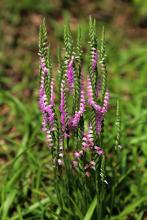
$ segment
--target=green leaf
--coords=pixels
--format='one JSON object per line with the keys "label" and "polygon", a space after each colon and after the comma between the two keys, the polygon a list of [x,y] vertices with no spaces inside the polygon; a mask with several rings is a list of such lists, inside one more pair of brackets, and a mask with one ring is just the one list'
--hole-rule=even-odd
{"label": "green leaf", "polygon": [[111,217],[110,220],[114,220],[123,219],[123,218],[128,216],[128,214],[130,214],[135,211],[135,209],[139,206],[144,202],[147,201],[147,196],[143,197],[139,199],[132,202],[133,203],[127,206],[126,207],[120,214],[114,217]]}
{"label": "green leaf", "polygon": [[18,190],[13,189],[15,190],[13,190],[8,194],[6,199],[3,204],[1,208],[2,216],[1,220],[2,218],[2,220],[6,220],[6,219],[9,209],[13,203],[16,197],[17,191]]}
{"label": "green leaf", "polygon": [[[24,211],[20,214],[23,216],[34,211],[35,210],[36,210],[40,207],[50,203],[51,202],[50,198],[45,198],[40,201],[33,204],[29,207],[28,206],[27,210]],[[11,219],[14,220],[19,219],[19,215],[17,214]]]}
{"label": "green leaf", "polygon": [[77,205],[71,197],[70,198],[70,199],[73,204],[75,208],[75,211],[80,220],[83,220],[83,215],[81,211]]}
{"label": "green leaf", "polygon": [[84,218],[84,220],[90,220],[93,214],[97,204],[97,198],[95,195],[95,197],[90,205],[88,210]]}

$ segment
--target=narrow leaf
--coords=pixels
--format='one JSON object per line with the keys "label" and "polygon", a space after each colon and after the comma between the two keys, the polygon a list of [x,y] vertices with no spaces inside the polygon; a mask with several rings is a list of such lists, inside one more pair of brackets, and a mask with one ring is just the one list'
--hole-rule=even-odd
{"label": "narrow leaf", "polygon": [[90,220],[93,214],[96,207],[97,202],[97,198],[95,195],[95,197],[90,205],[88,210],[84,218],[84,220]]}

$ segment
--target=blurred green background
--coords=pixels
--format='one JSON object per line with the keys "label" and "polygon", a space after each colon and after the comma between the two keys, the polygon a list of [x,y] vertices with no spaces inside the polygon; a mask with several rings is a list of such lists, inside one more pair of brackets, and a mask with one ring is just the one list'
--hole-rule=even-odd
{"label": "blurred green background", "polygon": [[[106,41],[108,62],[109,85],[112,96],[111,104],[112,110],[108,116],[108,122],[114,123],[114,106],[116,101],[116,97],[120,96],[121,104],[122,128],[122,135],[121,140],[123,148],[122,155],[122,169],[124,173],[130,168],[135,171],[130,172],[123,186],[118,193],[121,199],[118,204],[125,209],[120,209],[120,213],[124,213],[117,219],[147,219],[147,213],[145,202],[147,199],[147,173],[145,172],[147,152],[147,84],[147,1],[139,0],[92,0],[56,0],[52,1],[48,0],[1,0],[0,5],[0,115],[0,202],[1,206],[0,211],[1,219],[57,219],[48,213],[48,209],[52,210],[52,205],[47,197],[52,191],[51,177],[52,175],[52,169],[50,165],[50,156],[47,148],[44,142],[44,137],[40,130],[41,119],[38,107],[38,89],[39,85],[38,68],[38,38],[39,26],[44,16],[46,18],[48,33],[48,38],[50,43],[56,75],[57,59],[56,53],[58,46],[61,46],[63,42],[63,29],[64,21],[68,19],[74,36],[79,24],[87,37],[88,23],[89,14],[97,20],[98,38],[99,40],[103,24],[106,30]],[[113,137],[110,126],[108,129],[108,136],[106,140],[106,144],[111,142],[113,150]],[[129,204],[132,204],[130,211],[123,212]],[[42,201],[41,205],[37,201]],[[136,205],[135,201],[139,201]],[[54,200],[54,193],[52,200]]]}

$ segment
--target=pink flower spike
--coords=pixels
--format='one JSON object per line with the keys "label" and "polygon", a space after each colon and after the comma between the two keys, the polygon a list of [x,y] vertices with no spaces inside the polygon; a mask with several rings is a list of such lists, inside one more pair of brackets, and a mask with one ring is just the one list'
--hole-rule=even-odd
{"label": "pink flower spike", "polygon": [[42,58],[40,58],[40,66],[42,71],[44,75],[48,74],[48,69],[46,67],[45,60],[42,56]]}
{"label": "pink flower spike", "polygon": [[74,168],[76,168],[78,165],[78,161],[74,160],[72,162]]}
{"label": "pink flower spike", "polygon": [[94,147],[94,148],[96,151],[98,155],[103,155],[104,154],[104,150],[101,148],[97,146]]}
{"label": "pink flower spike", "polygon": [[77,127],[80,120],[80,113],[78,112],[76,112],[74,117],[72,121],[72,125],[73,127]]}
{"label": "pink flower spike", "polygon": [[87,91],[88,89],[87,94],[88,100],[88,104],[92,107],[97,111],[101,111],[102,107],[95,102],[93,98],[93,94],[92,85],[89,77],[88,76],[87,82],[88,86]]}
{"label": "pink flower spike", "polygon": [[100,134],[101,130],[102,123],[104,116],[105,115],[101,112],[96,112],[96,134]]}
{"label": "pink flower spike", "polygon": [[75,159],[76,158],[80,158],[80,153],[78,152],[74,152]]}
{"label": "pink flower spike", "polygon": [[88,102],[90,106],[92,102],[94,102],[93,98],[93,94],[91,82],[89,77],[88,76],[87,83],[87,92]]}
{"label": "pink flower spike", "polygon": [[108,89],[107,89],[105,94],[103,104],[103,108],[102,109],[103,113],[107,112],[109,105],[110,94]]}
{"label": "pink flower spike", "polygon": [[71,93],[73,89],[74,78],[74,74],[73,65],[74,57],[72,57],[68,64],[67,69],[67,80]]}
{"label": "pink flower spike", "polygon": [[103,155],[104,153],[105,152],[101,149],[102,150],[97,151],[99,155]]}
{"label": "pink flower spike", "polygon": [[[80,103],[79,110],[75,112],[74,116],[73,116],[70,118],[68,123],[69,127],[69,128],[74,129],[76,129],[77,128],[81,118],[82,117],[85,110],[85,101],[86,103],[85,98],[85,96],[83,88],[83,82],[81,82],[81,86],[80,97]],[[81,80],[83,80],[83,76],[81,76]]]}
{"label": "pink flower spike", "polygon": [[101,89],[101,82],[99,80],[96,88],[96,95],[98,98],[99,94],[99,93]]}
{"label": "pink flower spike", "polygon": [[85,148],[89,147],[88,146],[88,144],[84,142],[83,144],[82,142],[82,146]]}

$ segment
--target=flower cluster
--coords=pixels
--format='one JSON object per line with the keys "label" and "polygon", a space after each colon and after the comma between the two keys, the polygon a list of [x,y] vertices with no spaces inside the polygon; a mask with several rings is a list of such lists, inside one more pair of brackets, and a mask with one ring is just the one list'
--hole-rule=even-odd
{"label": "flower cluster", "polygon": [[[55,103],[54,90],[54,80],[51,73],[52,67],[50,57],[48,53],[46,31],[45,26],[41,27],[39,55],[40,59],[40,68],[41,76],[40,81],[39,104],[43,119],[42,122],[42,127],[51,148],[54,148],[54,160],[57,166],[62,167],[65,165],[64,161],[66,154],[70,151],[74,152],[74,159],[71,157],[72,164],[75,169],[83,169],[88,178],[90,175],[90,169],[95,170],[96,166],[96,162],[95,158],[98,158],[104,154],[102,143],[97,141],[100,139],[102,124],[104,120],[105,114],[108,111],[110,94],[106,84],[106,91],[102,88],[105,83],[102,79],[106,77],[98,77],[98,53],[96,36],[93,24],[91,22],[90,33],[90,50],[89,67],[88,72],[83,74],[83,70],[82,51],[79,38],[78,39],[77,48],[72,45],[71,35],[69,32],[69,28],[66,29],[64,43],[65,41],[65,52],[64,57],[59,60],[59,74],[60,72],[59,81],[59,102]],[[92,111],[92,118],[87,118],[87,114],[89,116]],[[104,93],[104,97],[99,96]],[[87,123],[89,126],[86,134],[87,128]]]}
{"label": "flower cluster", "polygon": [[[39,105],[42,116],[42,129],[45,134],[48,143],[53,165],[53,185],[56,195],[60,212],[59,215],[66,219],[86,219],[87,215],[91,219],[97,219],[101,220],[109,217],[109,215],[115,214],[116,206],[114,199],[115,191],[114,187],[109,186],[107,180],[108,174],[112,178],[114,177],[114,185],[118,175],[119,165],[115,173],[108,169],[109,158],[106,153],[110,151],[109,145],[106,147],[106,139],[107,123],[105,123],[107,113],[109,109],[110,94],[108,85],[107,66],[104,31],[102,33],[100,43],[98,43],[96,28],[96,21],[89,17],[89,30],[86,34],[85,39],[88,35],[88,43],[85,48],[82,45],[82,29],[78,29],[77,37],[75,42],[72,37],[70,27],[67,23],[64,28],[64,46],[63,51],[59,49],[55,69],[52,64],[51,53],[47,40],[47,34],[45,21],[41,24],[39,36],[39,66],[40,78],[39,101]],[[118,155],[120,146],[120,136],[121,132],[120,125],[120,118],[119,103],[118,101],[116,115],[116,137],[115,148]],[[80,212],[76,210],[80,206]],[[112,204],[110,208],[109,204]]]}
{"label": "flower cluster", "polygon": [[75,129],[77,128],[81,118],[83,115],[85,111],[86,100],[85,99],[85,95],[83,83],[83,75],[81,78],[81,83],[80,94],[80,98],[79,111],[76,111],[74,115],[75,116],[73,116],[69,119],[69,123],[68,124],[70,129]]}
{"label": "flower cluster", "polygon": [[74,83],[74,70],[73,65],[74,61],[74,57],[72,55],[72,58],[68,61],[66,62],[68,62],[67,69],[67,81],[70,91],[71,92],[72,92]]}
{"label": "flower cluster", "polygon": [[94,72],[97,66],[98,56],[97,49],[93,47],[92,50],[92,69]]}
{"label": "flower cluster", "polygon": [[[106,91],[103,102],[103,105],[101,106],[95,102],[93,96],[94,96],[91,83],[90,79],[88,76],[87,83],[87,91],[88,103],[94,110],[95,108],[96,114],[96,133],[99,134],[100,134],[101,130],[102,121],[103,121],[105,113],[108,111],[110,95],[109,91],[107,89]],[[100,84],[98,84],[98,90],[100,90]],[[98,96],[98,91],[97,93],[97,98]]]}
{"label": "flower cluster", "polygon": [[74,154],[73,166],[74,168],[78,168],[79,166],[83,166],[81,167],[85,169],[83,169],[87,177],[91,176],[90,175],[90,169],[96,170],[95,169],[95,164],[94,157],[95,155],[100,156],[104,154],[104,153],[103,149],[98,146],[95,146],[94,142],[93,137],[92,127],[90,125],[89,128],[88,133],[84,133],[82,141],[82,147],[80,151],[75,151]]}
{"label": "flower cluster", "polygon": [[54,91],[53,93],[54,84],[52,80],[51,84],[51,88],[50,86],[51,94],[49,104],[48,102],[47,93],[46,95],[45,86],[45,78],[47,77],[48,71],[47,66],[46,68],[45,60],[44,58],[40,58],[40,62],[41,72],[42,72],[40,85],[39,96],[39,103],[40,109],[42,113],[43,118],[42,123],[42,130],[46,133],[46,137],[51,147],[51,131],[53,131],[54,127],[54,114],[53,110],[54,106]]}

